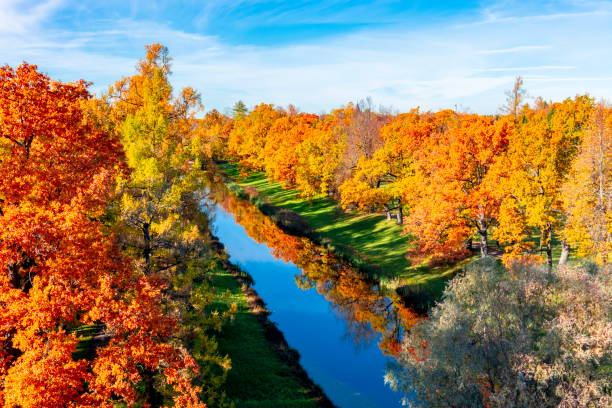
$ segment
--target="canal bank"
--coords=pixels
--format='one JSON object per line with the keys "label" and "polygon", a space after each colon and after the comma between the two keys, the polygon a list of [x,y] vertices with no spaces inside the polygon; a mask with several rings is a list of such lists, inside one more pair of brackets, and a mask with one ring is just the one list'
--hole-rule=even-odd
{"label": "canal bank", "polygon": [[254,278],[254,288],[265,301],[271,312],[270,318],[284,334],[288,344],[299,351],[302,366],[315,383],[319,384],[335,405],[342,407],[399,407],[401,395],[393,392],[384,384],[385,369],[397,350],[403,331],[418,319],[419,315],[406,307],[398,296],[387,296],[382,292],[378,283],[341,262],[326,250],[306,239],[289,235],[280,230],[272,220],[261,213],[254,205],[229,193],[218,191],[212,195],[216,206],[213,223],[214,233],[224,245],[232,263],[237,264]]}
{"label": "canal bank", "polygon": [[413,264],[406,255],[410,245],[410,237],[404,234],[403,227],[379,214],[343,211],[335,201],[327,197],[319,197],[308,199],[302,198],[297,190],[283,187],[280,183],[267,179],[262,171],[247,171],[243,173],[237,164],[221,162],[218,166],[220,172],[225,178],[225,182],[234,193],[258,206],[266,215],[274,217],[279,212],[293,214],[301,219],[296,227],[290,226],[286,229],[282,219],[276,221],[286,232],[307,237],[328,248],[338,256],[366,273],[376,276],[377,280],[388,290],[398,290],[403,296],[412,298],[411,302],[424,310],[428,309],[441,296],[447,281],[476,257],[469,258],[461,262],[431,266],[425,261]]}
{"label": "canal bank", "polygon": [[[270,313],[262,299],[252,287],[252,280],[250,276],[227,260],[220,261],[221,271],[215,275],[212,282],[219,294],[215,302],[218,310],[229,310],[234,303],[236,308],[234,318],[225,324],[216,337],[219,345],[219,353],[230,357],[231,367],[223,385],[227,398],[239,408],[270,408],[275,407],[298,408],[333,408],[334,406],[321,389],[312,380],[300,364],[298,352],[289,346],[283,334],[268,317]],[[219,249],[223,251],[223,245],[219,243]]]}

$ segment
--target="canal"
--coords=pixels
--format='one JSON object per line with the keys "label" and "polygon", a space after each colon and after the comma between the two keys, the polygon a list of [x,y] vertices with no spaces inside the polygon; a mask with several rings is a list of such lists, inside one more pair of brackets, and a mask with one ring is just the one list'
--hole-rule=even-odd
{"label": "canal", "polygon": [[266,303],[271,313],[270,319],[277,324],[291,347],[299,351],[302,365],[311,377],[325,392],[336,406],[346,408],[377,408],[400,407],[402,395],[391,390],[384,382],[385,368],[398,350],[403,330],[417,320],[418,316],[405,306],[398,295],[382,293],[376,281],[341,262],[330,252],[307,239],[286,234],[268,217],[261,213],[256,206],[235,196],[222,186],[215,186],[211,195],[213,232],[225,246],[231,261],[249,273],[255,281],[254,288]]}

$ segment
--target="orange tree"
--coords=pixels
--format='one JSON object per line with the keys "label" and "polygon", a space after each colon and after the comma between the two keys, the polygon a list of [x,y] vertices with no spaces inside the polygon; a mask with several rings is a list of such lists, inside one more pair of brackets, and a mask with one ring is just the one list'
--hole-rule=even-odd
{"label": "orange tree", "polygon": [[296,170],[298,159],[296,153],[296,149],[304,140],[308,139],[317,123],[318,117],[312,114],[297,114],[282,117],[274,122],[267,135],[263,152],[266,175],[270,178],[280,182],[289,187],[295,185],[296,181]]}
{"label": "orange tree", "polygon": [[410,212],[406,226],[407,231],[417,238],[416,252],[420,254],[430,254],[433,260],[444,260],[463,256],[467,253],[466,242],[476,233],[480,239],[480,251],[482,256],[487,255],[487,240],[491,225],[495,222],[500,201],[495,199],[493,192],[497,184],[497,177],[489,170],[507,148],[511,122],[478,115],[458,115],[441,112],[433,132],[416,154],[416,172],[405,190],[410,207]]}
{"label": "orange tree", "polygon": [[275,121],[286,114],[276,109],[270,104],[262,104],[256,106],[248,115],[239,117],[234,121],[234,125],[229,135],[228,146],[228,154],[237,157],[242,165],[249,168],[260,170],[264,169],[265,162],[263,153],[269,131]]}
{"label": "orange tree", "polygon": [[322,118],[310,132],[309,136],[296,148],[295,153],[297,160],[295,173],[296,177],[296,185],[303,197],[313,197],[319,194],[332,194],[336,191],[338,170],[347,145],[346,132],[343,128],[350,120],[352,110],[348,109],[343,110],[339,109]]}
{"label": "orange tree", "polygon": [[519,118],[516,131],[510,141],[508,149],[500,163],[500,174],[504,175],[498,187],[502,200],[498,227],[495,236],[501,243],[508,244],[509,257],[523,254],[527,248],[525,240],[534,230],[539,236],[541,250],[545,252],[549,269],[552,268],[552,247],[554,235],[561,229],[565,218],[561,190],[571,168],[592,110],[593,101],[584,95],[549,105],[541,105],[536,109],[525,109]]}
{"label": "orange tree", "polygon": [[[198,389],[191,385],[190,376],[197,369],[192,358],[172,341],[176,320],[162,311],[160,284],[136,272],[129,259],[123,257],[100,221],[112,189],[113,174],[121,155],[117,140],[100,130],[83,115],[82,108],[89,96],[86,82],[66,84],[55,81],[37,71],[35,66],[24,64],[16,69],[5,66],[0,69],[0,198],[0,289],[0,407],[114,407],[118,402],[132,406],[154,402],[157,394],[149,380],[156,376],[169,390],[177,407],[203,407],[196,397]],[[84,324],[95,325],[97,334],[92,346],[95,351],[88,359],[76,350],[81,342],[76,330]]]}

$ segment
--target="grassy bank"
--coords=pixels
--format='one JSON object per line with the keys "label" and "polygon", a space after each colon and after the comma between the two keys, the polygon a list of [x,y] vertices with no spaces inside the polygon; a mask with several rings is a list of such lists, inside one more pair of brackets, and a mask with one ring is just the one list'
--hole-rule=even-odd
{"label": "grassy bank", "polygon": [[429,267],[422,264],[414,265],[405,256],[409,241],[402,231],[402,227],[392,220],[387,220],[383,215],[355,213],[344,213],[333,200],[324,197],[308,200],[301,198],[296,190],[283,188],[279,183],[269,181],[263,172],[255,172],[240,178],[238,166],[231,164],[222,164],[220,169],[241,188],[249,190],[255,189],[271,205],[292,211],[304,217],[315,232],[326,241],[330,243],[330,247],[341,252],[353,251],[360,262],[375,266],[379,272],[381,281],[385,286],[396,287],[409,285],[427,287],[439,293],[445,280],[456,272],[464,263],[449,266]]}
{"label": "grassy bank", "polygon": [[287,345],[281,332],[267,319],[268,313],[262,301],[248,284],[248,277],[240,276],[240,272],[229,264],[226,272],[217,272],[212,283],[217,288],[220,295],[215,302],[215,307],[221,311],[226,310],[234,301],[238,306],[238,310],[233,321],[226,323],[217,338],[220,353],[230,356],[232,367],[223,388],[230,399],[235,402],[238,408],[300,408],[331,407],[331,403],[326,398],[318,387],[314,385],[300,365],[298,353]]}

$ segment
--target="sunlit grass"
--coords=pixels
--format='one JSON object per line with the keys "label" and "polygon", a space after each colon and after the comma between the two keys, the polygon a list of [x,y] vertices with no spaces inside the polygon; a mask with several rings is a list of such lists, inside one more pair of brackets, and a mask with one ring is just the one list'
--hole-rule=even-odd
{"label": "sunlit grass", "polygon": [[271,407],[304,408],[316,407],[320,406],[316,400],[310,396],[308,390],[295,375],[291,367],[281,360],[274,347],[267,339],[262,325],[255,314],[248,308],[246,295],[241,291],[235,278],[228,273],[218,273],[213,280],[213,285],[220,293],[214,306],[219,310],[226,310],[232,302],[236,302],[238,306],[238,312],[234,320],[226,324],[217,338],[221,354],[227,354],[232,362],[232,367],[228,375],[224,388],[229,398],[236,402],[238,407],[258,408]]}
{"label": "sunlit grass", "polygon": [[383,285],[392,288],[404,285],[433,285],[441,290],[447,278],[455,273],[463,264],[448,266],[429,267],[422,264],[412,264],[406,255],[409,244],[409,237],[404,234],[402,227],[393,220],[387,220],[385,216],[376,214],[348,213],[341,211],[336,202],[326,197],[318,197],[310,200],[300,197],[297,190],[283,188],[280,183],[269,181],[263,172],[253,172],[244,177],[240,177],[237,166],[227,164],[222,166],[223,171],[241,186],[254,188],[273,205],[294,211],[306,218],[311,226],[320,234],[334,243],[348,246],[358,253],[370,263],[379,267],[382,271],[381,281]]}

